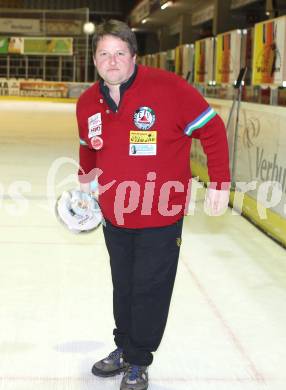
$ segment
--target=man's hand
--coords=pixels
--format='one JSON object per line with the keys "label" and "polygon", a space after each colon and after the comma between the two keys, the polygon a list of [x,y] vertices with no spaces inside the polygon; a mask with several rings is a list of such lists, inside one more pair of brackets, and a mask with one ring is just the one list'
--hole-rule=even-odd
{"label": "man's hand", "polygon": [[89,182],[87,183],[80,183],[80,189],[82,192],[89,193],[91,192],[90,185],[91,183]]}
{"label": "man's hand", "polygon": [[214,216],[218,216],[224,214],[228,206],[230,191],[228,190],[218,190],[210,188],[208,188],[206,192],[205,205],[205,209],[208,214],[209,215]]}
{"label": "man's hand", "polygon": [[98,193],[99,191],[98,186],[98,182],[95,180],[92,181],[87,183],[80,183],[80,190],[83,192],[90,194],[97,199],[98,197]]}
{"label": "man's hand", "polygon": [[77,190],[73,190],[69,191],[64,191],[60,198],[56,201],[56,214],[59,220],[71,231],[75,233],[85,232],[93,230],[99,226],[103,221],[103,217],[99,206],[96,200],[91,195],[81,191]]}

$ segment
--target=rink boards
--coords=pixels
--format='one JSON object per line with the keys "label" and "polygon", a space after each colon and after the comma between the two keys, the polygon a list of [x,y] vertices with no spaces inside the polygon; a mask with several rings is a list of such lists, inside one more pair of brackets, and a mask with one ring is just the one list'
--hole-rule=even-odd
{"label": "rink boards", "polygon": [[[236,210],[249,218],[268,234],[286,246],[286,166],[285,162],[286,148],[286,138],[284,127],[286,116],[286,108],[246,103],[241,103],[236,140],[234,137],[236,114],[233,118],[227,131],[230,151],[230,168],[235,168],[232,176],[233,188],[231,199],[231,203]],[[207,172],[207,162],[199,141],[194,139],[191,152],[192,168],[193,175],[198,176],[206,183],[210,181]],[[210,104],[227,124],[232,102],[226,100],[208,99]]]}

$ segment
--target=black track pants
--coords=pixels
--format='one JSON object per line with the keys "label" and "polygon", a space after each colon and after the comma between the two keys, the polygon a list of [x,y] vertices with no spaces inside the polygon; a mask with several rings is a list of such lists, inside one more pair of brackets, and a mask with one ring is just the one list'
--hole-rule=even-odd
{"label": "black track pants", "polygon": [[177,267],[180,247],[183,218],[174,224],[165,227],[137,229],[118,228],[107,222],[103,229],[106,243],[110,258],[113,286],[113,310],[116,327],[114,333],[116,345],[124,349],[124,358],[128,363],[140,365],[150,365],[153,359],[152,352],[157,349],[161,341],[166,324],[171,298]]}

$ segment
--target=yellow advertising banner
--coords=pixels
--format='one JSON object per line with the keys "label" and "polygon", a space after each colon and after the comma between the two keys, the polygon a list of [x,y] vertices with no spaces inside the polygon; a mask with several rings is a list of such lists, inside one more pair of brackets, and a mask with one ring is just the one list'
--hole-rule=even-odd
{"label": "yellow advertising banner", "polygon": [[253,70],[252,79],[252,85],[267,84],[282,85],[283,81],[286,80],[285,58],[286,54],[285,46],[286,44],[286,17],[284,16],[278,18],[255,24],[254,37]]}
{"label": "yellow advertising banner", "polygon": [[241,62],[242,30],[236,30],[228,32],[222,34],[218,34],[216,38],[216,55],[215,78],[216,84],[233,84],[235,81],[239,73]]}
{"label": "yellow advertising banner", "polygon": [[0,53],[20,54],[29,55],[73,55],[73,38],[67,37],[54,37],[50,38],[46,37],[17,37],[13,36],[11,37],[0,37]]}
{"label": "yellow advertising banner", "polygon": [[65,37],[61,38],[57,37],[25,37],[24,39],[23,54],[36,55],[73,55],[73,39],[69,37]]}
{"label": "yellow advertising banner", "polygon": [[181,76],[182,76],[183,72],[183,45],[182,45],[175,47],[175,73]]}
{"label": "yellow advertising banner", "polygon": [[205,40],[200,40],[195,42],[195,80],[194,78],[195,83],[203,83],[205,80],[206,68],[205,51],[206,53],[205,46]]}

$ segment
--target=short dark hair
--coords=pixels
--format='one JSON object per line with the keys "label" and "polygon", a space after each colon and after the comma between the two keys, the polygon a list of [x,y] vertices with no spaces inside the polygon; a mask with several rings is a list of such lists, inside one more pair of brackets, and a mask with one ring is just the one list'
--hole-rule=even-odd
{"label": "short dark hair", "polygon": [[127,43],[131,53],[132,57],[137,53],[137,42],[136,37],[134,33],[127,24],[121,21],[113,19],[111,19],[97,25],[96,31],[93,37],[92,42],[92,49],[94,56],[96,51],[97,45],[99,40],[106,35],[112,35],[119,38]]}

